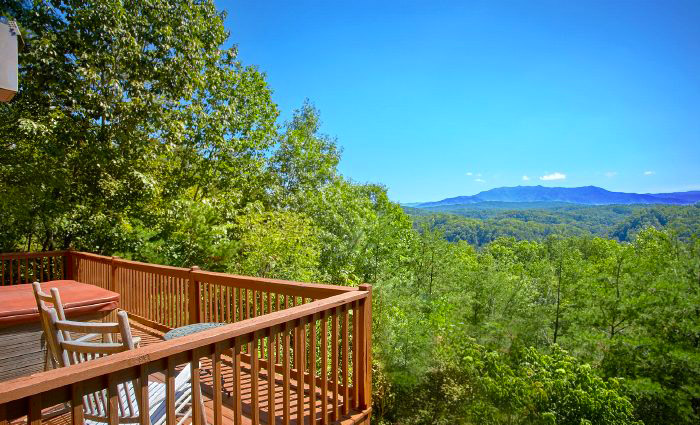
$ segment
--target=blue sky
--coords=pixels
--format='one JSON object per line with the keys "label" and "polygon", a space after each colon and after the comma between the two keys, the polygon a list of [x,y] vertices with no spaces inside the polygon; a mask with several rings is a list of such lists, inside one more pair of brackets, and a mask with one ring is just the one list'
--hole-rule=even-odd
{"label": "blue sky", "polygon": [[228,14],[226,24],[245,64],[254,64],[265,72],[284,120],[308,98],[320,109],[324,133],[337,138],[344,151],[339,170],[354,181],[385,184],[393,200],[404,202],[432,200],[475,193],[492,187],[537,184],[572,187],[592,184],[616,191],[650,192],[700,189],[700,1],[516,1],[452,2],[430,1],[216,1]]}

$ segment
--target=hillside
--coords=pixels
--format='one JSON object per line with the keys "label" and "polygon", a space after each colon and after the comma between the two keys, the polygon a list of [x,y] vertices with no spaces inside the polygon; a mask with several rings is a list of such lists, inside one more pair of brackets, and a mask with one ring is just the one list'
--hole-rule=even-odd
{"label": "hillside", "polygon": [[589,205],[635,204],[660,204],[683,205],[691,204],[700,201],[700,191],[651,194],[645,194],[618,192],[614,192],[595,186],[589,186],[573,188],[555,187],[546,187],[539,185],[533,186],[500,187],[481,192],[475,195],[454,197],[432,202],[414,203],[406,205],[417,208],[431,208],[460,205],[470,205],[487,202],[527,203],[532,202],[558,202]]}
{"label": "hillside", "polygon": [[500,237],[513,237],[518,240],[541,240],[550,235],[575,236],[596,236],[616,239],[627,242],[631,241],[637,233],[646,227],[668,228],[684,239],[700,232],[700,205],[650,205],[646,204],[626,205],[586,205],[566,203],[542,202],[520,203],[498,202],[482,202],[474,204],[448,205],[440,207],[420,208],[404,207],[404,211],[411,215],[417,228],[425,225],[443,232],[445,238],[450,241],[463,240],[475,246],[482,246]]}

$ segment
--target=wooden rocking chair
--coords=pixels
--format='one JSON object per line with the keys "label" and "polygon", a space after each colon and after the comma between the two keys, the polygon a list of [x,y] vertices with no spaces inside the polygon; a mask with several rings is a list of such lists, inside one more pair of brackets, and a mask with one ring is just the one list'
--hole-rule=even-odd
{"label": "wooden rocking chair", "polygon": [[[126,312],[122,311],[117,312],[118,323],[85,323],[59,319],[57,311],[52,308],[46,311],[51,331],[49,342],[60,355],[57,360],[59,367],[65,367],[135,348]],[[175,379],[175,412],[179,425],[192,415],[192,398],[191,369],[188,363],[178,374]],[[119,395],[118,402],[118,411],[119,423],[139,423],[139,405],[135,390],[139,388],[138,381],[128,381],[117,385]],[[107,389],[83,396],[84,421],[86,425],[103,425],[109,422]],[[152,381],[148,383],[149,413],[151,425],[163,425],[166,421],[166,383]],[[101,342],[89,341],[67,340],[64,335],[72,332],[103,336]],[[202,423],[206,424],[203,402],[201,405]],[[118,334],[118,339],[112,336]]]}

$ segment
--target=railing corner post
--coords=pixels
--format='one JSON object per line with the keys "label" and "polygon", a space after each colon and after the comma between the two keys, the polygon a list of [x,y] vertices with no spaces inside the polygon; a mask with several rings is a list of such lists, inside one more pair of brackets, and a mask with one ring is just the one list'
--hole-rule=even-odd
{"label": "railing corner post", "polygon": [[69,280],[75,280],[74,271],[74,261],[73,250],[69,247],[64,253],[63,259],[64,263],[64,279]]}
{"label": "railing corner post", "polygon": [[118,292],[117,289],[117,269],[119,267],[115,264],[119,259],[120,261],[120,257],[116,256],[112,256],[111,259],[110,263],[111,277],[110,282],[109,289],[114,292]]}
{"label": "railing corner post", "polygon": [[359,285],[359,290],[368,292],[368,296],[361,301],[360,308],[360,341],[362,346],[359,354],[361,357],[359,364],[359,374],[361,382],[359,399],[360,408],[364,410],[370,408],[372,404],[372,399],[371,395],[372,391],[372,331],[372,285],[366,284]]}
{"label": "railing corner post", "polygon": [[197,266],[190,267],[188,285],[189,323],[193,324],[201,322],[201,291],[199,283],[193,275],[193,272],[199,271],[199,267]]}

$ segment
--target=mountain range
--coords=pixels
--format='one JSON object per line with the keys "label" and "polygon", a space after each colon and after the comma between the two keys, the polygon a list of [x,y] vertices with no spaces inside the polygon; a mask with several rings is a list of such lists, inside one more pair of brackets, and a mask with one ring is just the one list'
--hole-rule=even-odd
{"label": "mountain range", "polygon": [[700,191],[647,194],[614,192],[595,186],[588,186],[572,188],[556,187],[546,187],[538,185],[532,186],[500,187],[481,192],[475,195],[447,198],[439,201],[405,204],[403,206],[418,208],[433,208],[437,207],[476,204],[484,202],[521,203],[556,202],[590,205],[632,204],[665,204],[682,205],[693,204],[700,201]]}

